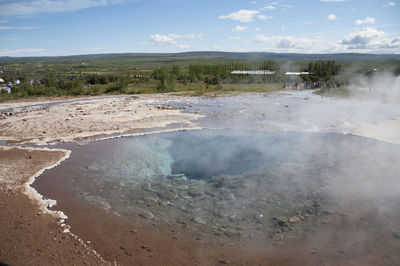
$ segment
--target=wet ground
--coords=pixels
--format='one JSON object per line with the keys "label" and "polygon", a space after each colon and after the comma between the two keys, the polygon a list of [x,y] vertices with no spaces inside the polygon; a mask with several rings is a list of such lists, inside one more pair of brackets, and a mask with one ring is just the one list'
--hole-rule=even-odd
{"label": "wet ground", "polygon": [[63,210],[69,218],[72,231],[87,241],[107,259],[125,264],[155,265],[160,263],[169,265],[238,264],[331,264],[396,264],[400,262],[398,251],[400,247],[400,196],[400,165],[396,163],[400,155],[400,147],[359,137],[336,134],[306,133],[264,133],[234,130],[201,130],[115,139],[93,143],[80,147],[70,146],[73,155],[59,167],[47,171],[35,185],[39,192],[58,201],[57,209]]}
{"label": "wet ground", "polygon": [[112,139],[80,146],[68,143],[60,146],[72,150],[72,156],[58,167],[45,172],[33,186],[42,194],[58,201],[57,210],[62,210],[69,218],[67,223],[72,226],[71,230],[96,250],[107,260],[126,265],[210,265],[223,264],[248,265],[400,265],[400,164],[400,146],[345,134],[354,130],[358,123],[375,121],[399,116],[398,105],[371,100],[337,100],[318,97],[306,91],[265,95],[249,94],[211,98],[189,98],[184,101],[155,99],[152,104],[178,107],[189,112],[197,112],[205,115],[200,124],[211,129]]}
{"label": "wet ground", "polygon": [[257,130],[264,132],[322,132],[351,133],[360,123],[386,120],[399,117],[400,113],[398,102],[390,102],[377,99],[368,98],[358,99],[354,98],[344,99],[324,98],[307,91],[292,91],[263,94],[246,94],[218,97],[185,98],[185,101],[177,100],[154,100],[153,105],[160,105],[167,104],[191,112],[195,112],[207,115],[201,121],[202,126],[210,128],[248,129],[252,131]]}

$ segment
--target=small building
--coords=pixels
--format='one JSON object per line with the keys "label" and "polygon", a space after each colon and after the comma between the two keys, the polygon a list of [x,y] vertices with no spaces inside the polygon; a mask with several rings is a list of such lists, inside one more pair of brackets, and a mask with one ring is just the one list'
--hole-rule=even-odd
{"label": "small building", "polygon": [[0,84],[4,84],[5,80],[4,82],[4,79],[0,78]]}
{"label": "small building", "polygon": [[248,71],[236,70],[231,72],[231,75],[272,75],[276,73],[274,71],[266,70],[254,70]]}
{"label": "small building", "polygon": [[290,76],[296,76],[305,75],[309,75],[312,73],[306,72],[286,72],[285,75]]}
{"label": "small building", "polygon": [[16,79],[14,82],[15,85],[18,85],[22,82],[18,79]]}

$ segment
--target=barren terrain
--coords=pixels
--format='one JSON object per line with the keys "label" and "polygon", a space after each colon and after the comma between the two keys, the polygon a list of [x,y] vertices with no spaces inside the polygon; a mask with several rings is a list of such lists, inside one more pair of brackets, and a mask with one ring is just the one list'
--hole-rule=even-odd
{"label": "barren terrain", "polygon": [[95,136],[125,133],[131,131],[148,129],[153,128],[160,128],[172,125],[172,128],[190,128],[194,126],[193,121],[202,116],[191,113],[185,113],[170,106],[154,106],[150,105],[154,99],[139,98],[130,96],[118,96],[116,97],[101,97],[90,99],[78,99],[66,101],[52,102],[1,104],[0,107],[3,111],[0,121],[0,139],[7,140],[17,143],[23,143],[44,144],[59,141],[70,141]]}
{"label": "barren terrain", "polygon": [[[237,96],[205,97],[186,97],[162,95],[147,95],[138,97],[126,96],[115,96],[71,99],[54,102],[50,101],[0,104],[0,140],[8,140],[8,145],[19,144],[52,144],[62,141],[76,141],[84,143],[96,138],[100,139],[125,134],[137,134],[201,128],[238,128],[274,132],[328,132],[358,135],[400,145],[400,114],[398,106],[366,101],[358,103],[350,100],[337,100],[325,99],[306,92],[294,93],[290,92],[264,95],[260,94],[246,94]],[[57,217],[43,212],[43,202],[31,199],[33,194],[25,189],[29,181],[42,169],[55,165],[67,154],[61,150],[53,151],[29,148],[13,148],[7,147],[0,147],[0,217],[5,217],[0,220],[0,262],[13,265],[25,265],[29,264],[44,265],[100,265],[106,263],[92,249],[69,233],[65,233]],[[329,255],[326,251],[316,252],[313,245],[304,247],[296,241],[286,243],[287,247],[278,253],[267,253],[271,263],[284,265],[302,262],[310,262],[318,264],[318,255]],[[161,236],[153,234],[148,227],[148,234],[136,232],[136,228],[130,228],[138,241],[146,241],[147,236],[153,238],[148,240],[168,255],[168,241]],[[108,250],[105,243],[100,242],[98,250],[103,252],[102,256],[111,261],[118,257],[120,253],[126,254],[130,252],[129,248],[123,247],[116,251]],[[182,256],[181,264],[188,263],[194,251],[185,245],[184,239],[181,249],[174,250],[176,256]],[[146,259],[137,261],[152,262],[156,254],[144,247],[134,249],[137,254],[146,255]],[[367,259],[354,258],[355,264],[368,263]],[[347,228],[356,228],[364,226],[358,221]],[[233,256],[239,261],[246,261],[245,257],[238,254]],[[339,231],[344,226],[343,221],[338,221]],[[231,247],[225,247],[225,254],[229,254]],[[207,245],[207,239],[201,239],[202,245]],[[334,239],[335,232],[331,232],[332,241],[338,241]],[[374,249],[368,241],[367,249]],[[351,262],[351,257],[345,257],[349,260],[337,260]],[[387,236],[378,239],[383,243]],[[213,259],[209,257],[204,260],[209,262]],[[179,254],[183,250],[187,250],[186,254]],[[172,237],[180,238],[172,232]],[[394,236],[390,241],[398,241]],[[245,252],[255,252],[256,248]],[[300,257],[298,250],[303,251]],[[310,260],[309,254],[315,257]],[[222,254],[214,254],[216,258]],[[348,209],[342,212],[352,212]],[[341,239],[340,243],[348,241]],[[223,259],[222,263],[229,263]]]}
{"label": "barren terrain", "polygon": [[58,218],[54,216],[43,213],[37,201],[32,201],[26,194],[23,184],[28,181],[30,177],[34,175],[42,169],[55,164],[65,155],[65,152],[59,151],[50,151],[15,148],[2,148],[0,150],[0,191],[1,195],[0,204],[0,262],[12,265],[102,265],[106,263],[92,251],[70,234],[63,233],[63,229],[58,222]]}

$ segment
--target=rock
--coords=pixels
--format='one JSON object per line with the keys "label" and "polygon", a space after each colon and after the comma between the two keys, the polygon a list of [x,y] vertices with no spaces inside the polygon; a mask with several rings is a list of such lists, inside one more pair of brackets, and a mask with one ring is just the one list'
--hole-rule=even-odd
{"label": "rock", "polygon": [[150,182],[144,182],[141,186],[141,188],[145,190],[145,191],[152,192],[153,190],[152,191],[152,186]]}
{"label": "rock", "polygon": [[273,221],[277,223],[276,224],[282,227],[286,227],[288,226],[287,219],[285,218],[279,218],[275,217],[274,216]]}
{"label": "rock", "polygon": [[174,203],[172,203],[169,201],[160,201],[159,204],[163,206],[174,206]]}
{"label": "rock", "polygon": [[194,188],[190,188],[188,191],[188,195],[190,195],[192,197],[200,197],[203,193],[200,189]]}
{"label": "rock", "polygon": [[145,245],[141,246],[141,248],[148,251],[149,252],[153,251],[154,250],[150,247],[144,246]]}
{"label": "rock", "polygon": [[237,235],[236,232],[228,230],[224,230],[226,231],[223,231],[223,234],[228,237],[231,238],[236,236]]}
{"label": "rock", "polygon": [[262,218],[263,220],[264,215],[262,214],[256,214],[255,213],[254,218],[256,221],[256,223],[261,223]]}
{"label": "rock", "polygon": [[156,192],[156,193],[159,198],[167,200],[172,200],[178,196],[174,193],[166,189],[162,189]]}
{"label": "rock", "polygon": [[289,223],[296,223],[301,221],[301,219],[299,217],[295,216],[294,217],[290,217],[288,220]]}
{"label": "rock", "polygon": [[206,224],[206,222],[202,219],[198,217],[194,217],[193,219],[192,217],[192,221],[196,222],[194,223],[202,224]]}
{"label": "rock", "polygon": [[400,232],[393,232],[392,235],[394,238],[400,239]]}
{"label": "rock", "polygon": [[170,174],[172,175],[168,175],[167,178],[170,179],[183,179],[187,180],[187,176],[186,178],[185,174]]}
{"label": "rock", "polygon": [[153,219],[154,217],[154,215],[149,211],[144,210],[140,212],[139,211],[138,216],[144,219]]}
{"label": "rock", "polygon": [[219,260],[218,262],[219,264],[223,264],[227,265],[231,264],[231,262],[226,260]]}
{"label": "rock", "polygon": [[312,206],[315,208],[319,208],[321,206],[319,202],[315,201]]}
{"label": "rock", "polygon": [[234,195],[229,189],[224,188],[220,189],[220,195],[222,195],[225,200],[234,200],[236,199]]}
{"label": "rock", "polygon": [[188,190],[189,187],[186,185],[182,185],[175,187],[179,190]]}

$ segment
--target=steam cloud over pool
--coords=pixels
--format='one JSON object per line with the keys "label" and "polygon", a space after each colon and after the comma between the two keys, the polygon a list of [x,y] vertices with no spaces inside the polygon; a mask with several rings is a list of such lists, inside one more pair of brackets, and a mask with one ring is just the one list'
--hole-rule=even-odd
{"label": "steam cloud over pool", "polygon": [[[36,186],[46,196],[60,200],[60,209],[66,202],[61,193],[52,192],[48,188],[58,182],[82,204],[94,204],[106,215],[116,215],[122,219],[145,224],[151,224],[162,233],[179,231],[183,235],[193,233],[206,239],[216,239],[222,243],[240,243],[241,247],[270,245],[279,245],[291,239],[309,242],[326,242],[339,231],[329,231],[343,222],[373,216],[373,221],[360,226],[347,226],[336,239],[341,244],[352,242],[355,246],[349,247],[350,253],[364,254],[356,244],[361,233],[366,239],[363,245],[373,244],[378,231],[386,240],[384,249],[389,252],[400,247],[399,241],[394,237],[400,230],[398,223],[399,216],[400,166],[397,161],[400,156],[400,147],[359,137],[336,134],[295,133],[275,134],[259,134],[241,131],[233,132],[202,130],[201,131],[181,132],[115,139],[91,144],[73,151],[71,158],[62,165],[45,173]],[[68,206],[67,215],[73,216],[73,206]],[[350,207],[357,203],[357,214],[353,213]]]}

